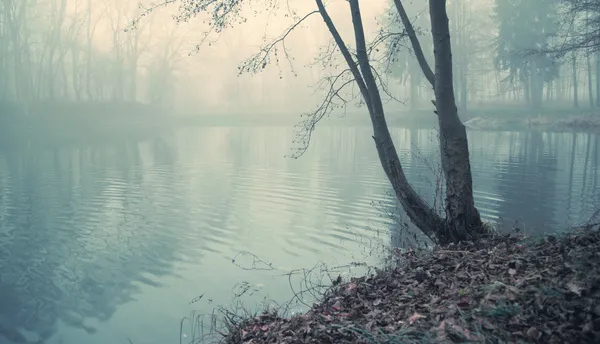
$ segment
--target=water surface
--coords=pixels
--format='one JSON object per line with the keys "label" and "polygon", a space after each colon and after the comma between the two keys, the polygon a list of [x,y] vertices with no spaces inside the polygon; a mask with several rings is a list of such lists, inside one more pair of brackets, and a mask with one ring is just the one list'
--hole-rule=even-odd
{"label": "water surface", "polygon": [[[182,128],[149,140],[41,148],[0,146],[0,332],[8,328],[32,331],[46,339],[46,343],[179,343],[179,320],[193,310],[209,312],[214,306],[230,302],[241,281],[248,281],[254,292],[248,299],[258,301],[265,296],[284,302],[291,294],[285,273],[296,268],[310,267],[322,260],[332,265],[372,259],[374,240],[390,244],[389,230],[396,224],[384,213],[395,208],[388,183],[382,173],[368,128],[319,128],[309,151],[299,160],[284,158],[292,146],[292,132],[288,127]],[[600,201],[598,188],[599,144],[597,135],[565,133],[471,132],[470,143],[477,205],[485,219],[502,223],[508,231],[515,225],[530,233],[552,231],[587,221]],[[433,191],[437,180],[436,137],[432,130],[395,129],[394,134],[408,177],[431,203],[440,204]],[[240,251],[250,251],[272,265],[274,271],[247,271],[231,263]],[[249,267],[251,259],[238,257],[236,263]],[[200,301],[189,304],[198,295],[204,295]],[[0,335],[0,343],[11,343]]]}

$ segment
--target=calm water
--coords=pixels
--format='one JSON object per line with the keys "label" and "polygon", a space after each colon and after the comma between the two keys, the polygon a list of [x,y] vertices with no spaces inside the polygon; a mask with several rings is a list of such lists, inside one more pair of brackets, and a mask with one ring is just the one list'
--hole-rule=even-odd
{"label": "calm water", "polygon": [[[179,343],[179,320],[194,310],[209,312],[215,306],[228,303],[240,287],[239,282],[248,281],[254,294],[248,296],[251,303],[265,296],[284,302],[290,295],[286,271],[311,266],[322,260],[332,265],[370,258],[373,239],[389,244],[392,221],[383,213],[394,207],[367,128],[320,128],[309,151],[300,160],[284,159],[291,146],[292,134],[290,128],[218,128],[185,128],[151,140],[106,145],[20,150],[0,146],[0,334],[17,329],[31,338],[40,335],[50,343]],[[500,132],[471,132],[470,138],[477,202],[483,216],[511,227],[515,221],[528,232],[550,231],[586,221],[600,202],[598,179],[599,139],[595,135]],[[433,201],[435,159],[437,140],[431,130],[396,129],[394,134],[410,179]],[[231,262],[240,251],[248,251],[273,264],[274,271],[246,271]],[[236,259],[239,264],[250,267],[252,259]],[[189,304],[198,295],[204,295],[200,301]],[[11,343],[2,335],[0,343]]]}

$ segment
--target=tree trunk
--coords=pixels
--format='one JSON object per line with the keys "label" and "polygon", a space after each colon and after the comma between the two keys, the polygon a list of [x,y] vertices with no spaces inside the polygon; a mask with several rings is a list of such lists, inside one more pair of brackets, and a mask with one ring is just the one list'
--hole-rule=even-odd
{"label": "tree trunk", "polygon": [[402,168],[401,164],[385,119],[383,105],[368,57],[359,5],[357,0],[349,0],[351,10],[357,50],[358,66],[352,57],[324,6],[322,0],[315,0],[323,19],[334,39],[353,75],[369,111],[374,133],[373,138],[375,142],[381,164],[388,178],[392,185],[396,195],[411,221],[428,236],[435,238],[440,229],[443,225],[443,221],[433,210],[414,190],[407,180]]}
{"label": "tree trunk", "polygon": [[468,45],[466,37],[467,35],[465,27],[466,27],[467,16],[465,3],[460,2],[453,2],[454,10],[454,24],[452,30],[454,34],[453,35],[459,54],[458,59],[454,65],[456,66],[458,78],[455,78],[454,88],[458,94],[458,107],[461,113],[466,114],[467,109],[468,91],[467,83],[468,61]]}
{"label": "tree trunk", "polygon": [[446,0],[429,0],[429,7],[435,60],[434,85],[437,112],[440,130],[440,147],[442,167],[446,182],[446,194],[445,207],[447,226],[446,232],[447,238],[453,241],[468,239],[475,233],[479,233],[483,228],[480,215],[474,204],[472,184],[472,178],[466,129],[459,118],[455,101],[453,86],[452,57],[448,18],[446,10]]}
{"label": "tree trunk", "polygon": [[59,70],[62,84],[63,92],[62,98],[66,100],[69,99],[73,99],[70,95],[69,88],[68,78],[64,61],[65,60],[61,57],[57,63],[57,67]]}
{"label": "tree trunk", "polygon": [[573,104],[575,108],[579,108],[578,99],[578,90],[577,69],[577,59],[575,53],[576,52],[573,52],[572,63],[572,70],[573,90]]}
{"label": "tree trunk", "polygon": [[92,27],[91,19],[92,13],[91,0],[88,0],[87,17],[87,30],[86,34],[87,38],[86,61],[86,65],[85,86],[87,95],[90,102],[93,98],[91,87],[92,50],[92,32],[91,25]]}
{"label": "tree trunk", "polygon": [[532,102],[531,101],[531,77],[530,75],[526,77],[525,77],[522,83],[523,87],[524,98],[526,105],[530,106]]}
{"label": "tree trunk", "polygon": [[87,21],[86,36],[87,40],[86,55],[85,86],[87,96],[90,101],[95,99],[94,94],[92,90],[92,66],[94,62],[92,58],[93,58],[93,42],[94,36],[98,21],[94,23],[92,21],[92,0],[87,0],[87,8],[86,21]]}
{"label": "tree trunk", "polygon": [[74,97],[76,101],[80,101],[81,99],[80,79],[81,73],[79,69],[80,58],[79,52],[77,48],[71,47],[71,63],[72,82],[72,86]]}
{"label": "tree trunk", "polygon": [[597,53],[596,58],[596,70],[595,68],[596,74],[596,106],[600,108],[600,53]]}
{"label": "tree trunk", "polygon": [[461,77],[461,90],[460,94],[461,98],[460,102],[461,106],[461,110],[465,116],[468,110],[468,81],[467,74],[466,70],[462,70]]}
{"label": "tree trunk", "polygon": [[419,98],[418,89],[420,85],[420,79],[418,74],[417,76],[415,70],[410,70],[410,100],[409,98],[410,109],[413,110],[417,109],[419,105]]}
{"label": "tree trunk", "polygon": [[529,88],[530,100],[530,104],[531,108],[535,109],[538,107],[537,100],[537,75],[535,69],[536,68],[532,68],[532,73],[530,77],[528,86]]}
{"label": "tree trunk", "polygon": [[[0,42],[0,75],[3,75],[5,77],[0,79],[0,101],[4,100],[10,97],[8,91],[9,87],[7,77],[9,75],[7,65],[7,60],[9,56],[7,47],[7,43],[5,39],[1,39]],[[6,31],[6,25],[2,24],[0,27],[0,37],[4,37],[7,35]]]}
{"label": "tree trunk", "polygon": [[590,108],[594,108],[595,107],[593,90],[592,75],[593,69],[592,71],[591,62],[591,58],[589,52],[586,56],[587,69],[588,79],[588,86],[589,102]]}
{"label": "tree trunk", "polygon": [[130,78],[129,97],[128,97],[130,101],[135,102],[137,101],[137,81],[138,75],[137,71],[138,63],[138,59],[137,50],[136,53],[135,58],[132,58],[130,74]]}
{"label": "tree trunk", "polygon": [[9,2],[5,4],[4,23],[8,28],[9,33],[7,39],[9,39],[12,50],[12,62],[14,70],[13,74],[14,90],[15,99],[25,107],[26,103],[30,99],[29,78],[30,69],[26,68],[25,63],[24,51],[27,46],[27,40],[22,31],[26,29],[26,13],[27,5],[23,3],[15,3]]}
{"label": "tree trunk", "polygon": [[562,102],[566,100],[565,80],[564,73],[564,66],[560,64],[559,69],[559,74],[558,78],[556,82],[556,93],[555,91],[556,96],[556,100],[562,103]]}
{"label": "tree trunk", "polygon": [[538,64],[541,61],[537,60],[532,68],[530,82],[530,90],[531,104],[534,109],[538,109],[541,107],[543,99],[544,79],[545,79],[544,74],[544,69],[540,68]]}

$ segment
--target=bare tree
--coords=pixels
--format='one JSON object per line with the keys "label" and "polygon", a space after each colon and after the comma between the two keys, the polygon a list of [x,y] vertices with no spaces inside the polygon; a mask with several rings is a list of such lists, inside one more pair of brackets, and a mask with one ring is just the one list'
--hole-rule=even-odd
{"label": "bare tree", "polygon": [[29,42],[30,34],[28,19],[31,5],[26,1],[6,0],[0,3],[0,13],[3,17],[2,20],[6,44],[5,52],[9,53],[10,59],[6,57],[6,62],[9,66],[6,71],[10,73],[10,78],[13,82],[12,88],[13,98],[19,102],[25,103],[31,99],[31,74]]}
{"label": "bare tree", "polygon": [[180,35],[179,25],[169,26],[163,23],[158,31],[162,32],[165,34],[156,41],[153,48],[153,52],[150,56],[150,63],[147,67],[147,89],[146,91],[148,100],[153,104],[158,105],[166,105],[172,102],[175,90],[176,74],[177,70],[181,65],[186,35]]}
{"label": "bare tree", "polygon": [[71,61],[71,86],[73,93],[74,100],[80,101],[82,98],[84,79],[84,73],[81,67],[83,66],[82,53],[86,50],[80,42],[81,35],[84,29],[86,16],[85,12],[79,11],[79,3],[76,4],[75,13],[70,18],[70,23],[67,27],[65,34],[65,49],[70,51]]}
{"label": "bare tree", "polygon": [[[414,56],[410,42],[406,42],[406,34],[387,40],[387,50],[391,55],[387,58],[391,66],[391,75],[401,78],[403,86],[408,87],[408,97],[410,109],[413,110],[420,106],[421,100],[425,97],[432,97],[433,95],[427,91],[427,85],[428,81],[424,78],[422,70]],[[405,4],[406,11],[412,14],[411,22],[414,30],[419,37],[430,34],[423,29],[430,26],[426,2],[416,2],[412,1]],[[396,30],[402,30],[404,26],[393,2],[388,10],[389,27],[382,26],[382,30],[389,32]],[[432,43],[427,40],[421,47],[424,51],[426,57],[428,61],[433,59],[433,54]]]}
{"label": "bare tree", "polygon": [[572,71],[573,93],[573,104],[574,108],[579,108],[578,93],[578,75],[577,58],[576,51],[572,51]]}
{"label": "bare tree", "polygon": [[[57,80],[55,73],[59,72],[60,68],[63,64],[63,55],[61,51],[60,52],[63,26],[66,16],[66,0],[55,0],[50,3],[51,22],[50,20],[51,26],[47,33],[44,52],[46,68],[40,67],[40,71],[43,71],[46,80],[45,95],[51,100],[55,99],[56,86]],[[43,86],[40,82],[40,87],[44,87]]]}
{"label": "bare tree", "polygon": [[559,0],[562,6],[561,20],[562,28],[557,34],[555,38],[555,45],[548,51],[562,57],[572,51],[600,52],[600,2],[597,0]]}
{"label": "bare tree", "polygon": [[587,77],[588,87],[588,97],[590,109],[595,107],[594,97],[593,86],[593,70],[591,64],[591,58],[590,53],[586,54],[586,65],[587,73],[588,79]]}
{"label": "bare tree", "polygon": [[595,79],[596,83],[596,107],[600,107],[600,52],[597,52],[596,55]]}
{"label": "bare tree", "polygon": [[431,70],[420,47],[420,43],[414,31],[401,1],[393,0],[412,43],[414,51],[425,76],[434,88],[436,112],[440,129],[440,141],[441,163],[446,183],[446,196],[445,205],[447,234],[454,240],[468,238],[472,232],[476,232],[482,229],[482,225],[479,213],[474,204],[468,143],[466,129],[459,118],[454,94],[453,81],[451,42],[446,7],[446,0],[429,0],[429,8],[434,49],[435,73]]}
{"label": "bare tree", "polygon": [[85,77],[86,91],[88,100],[94,100],[94,94],[92,90],[92,79],[93,57],[94,50],[93,47],[93,43],[95,34],[99,21],[98,19],[94,18],[93,13],[94,6],[92,6],[92,0],[87,0],[86,23],[86,68]]}
{"label": "bare tree", "polygon": [[[422,70],[435,92],[435,105],[440,127],[441,162],[446,182],[445,219],[436,213],[416,192],[407,180],[387,124],[381,93],[383,85],[370,57],[364,31],[359,0],[348,0],[354,33],[355,52],[351,50],[341,36],[322,0],[315,0],[317,8],[303,16],[288,8],[288,14],[296,21],[279,36],[262,47],[259,52],[241,64],[240,73],[261,71],[273,59],[277,64],[282,56],[292,63],[284,42],[287,36],[309,18],[318,13],[322,18],[346,64],[346,69],[339,74],[329,79],[329,86],[323,102],[315,111],[307,114],[307,119],[300,124],[304,132],[299,141],[304,146],[300,150],[300,156],[310,141],[312,131],[317,123],[337,106],[344,106],[347,102],[341,92],[347,85],[356,85],[369,114],[373,129],[373,137],[382,167],[394,189],[395,194],[411,221],[429,237],[442,243],[470,239],[484,229],[478,212],[474,205],[468,145],[465,127],[459,119],[454,96],[450,36],[445,0],[429,0],[429,10],[434,47],[435,73],[430,67],[426,60],[418,38],[400,0],[394,1]],[[207,14],[211,19],[211,31],[218,32],[244,20],[241,0],[196,0],[181,2],[180,20],[187,20],[199,14]],[[278,8],[278,1],[255,1],[262,4],[261,10],[273,11]],[[173,3],[177,0],[169,0],[162,4]]]}

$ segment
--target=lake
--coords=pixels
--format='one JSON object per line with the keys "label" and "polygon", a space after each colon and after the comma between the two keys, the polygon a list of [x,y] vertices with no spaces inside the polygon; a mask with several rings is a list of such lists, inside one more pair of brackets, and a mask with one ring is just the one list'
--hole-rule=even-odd
{"label": "lake", "polygon": [[[309,150],[298,160],[284,157],[292,147],[293,131],[288,127],[182,127],[151,139],[43,147],[0,147],[0,344],[13,343],[5,337],[17,329],[30,340],[41,337],[48,343],[76,344],[135,343],[179,343],[180,319],[194,311],[210,313],[213,308],[236,301],[235,294],[245,291],[245,306],[254,310],[265,297],[282,302],[292,297],[287,274],[292,269],[311,268],[321,261],[332,267],[357,262],[377,262],[379,245],[400,244],[405,241],[393,231],[399,221],[387,215],[396,209],[389,185],[381,169],[368,127],[319,127]],[[586,222],[600,203],[599,178],[599,137],[591,134],[524,132],[469,132],[476,202],[484,218],[501,224],[505,231],[517,227],[528,233],[550,232]],[[397,128],[392,130],[410,181],[433,204],[437,177],[437,139],[434,130]],[[184,325],[185,339],[191,339],[190,326]]]}

